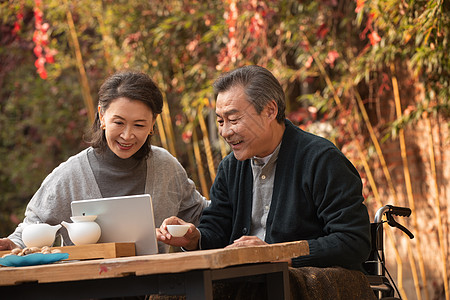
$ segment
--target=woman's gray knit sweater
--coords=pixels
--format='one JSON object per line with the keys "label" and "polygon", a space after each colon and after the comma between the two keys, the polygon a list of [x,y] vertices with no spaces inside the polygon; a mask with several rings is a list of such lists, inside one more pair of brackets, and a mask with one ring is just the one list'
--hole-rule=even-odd
{"label": "woman's gray knit sweater", "polygon": [[[71,157],[56,168],[46,177],[41,186],[29,202],[25,212],[25,219],[8,238],[21,247],[25,246],[21,238],[22,228],[28,224],[41,222],[53,225],[58,224],[64,221],[70,222],[71,211],[70,202],[77,200],[103,198],[88,159],[88,151],[92,151],[91,147]],[[147,173],[144,191],[152,196],[153,206],[155,217],[155,225],[159,226],[165,218],[175,215],[186,221],[197,225],[200,215],[209,202],[196,191],[194,183],[190,180],[181,164],[167,150],[152,145],[152,152],[147,161]],[[65,228],[60,228],[65,244],[71,244]],[[159,252],[167,252],[168,246],[159,242]]]}

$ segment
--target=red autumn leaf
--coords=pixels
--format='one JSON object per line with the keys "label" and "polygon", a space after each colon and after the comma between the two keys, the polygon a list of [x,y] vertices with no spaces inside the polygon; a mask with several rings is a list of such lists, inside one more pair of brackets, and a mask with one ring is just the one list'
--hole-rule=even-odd
{"label": "red autumn leaf", "polygon": [[311,56],[310,56],[305,64],[305,66],[307,69],[311,67],[313,61],[313,57]]}
{"label": "red autumn leaf", "polygon": [[34,54],[38,57],[42,56],[42,47],[38,45],[36,45],[33,50]]}
{"label": "red autumn leaf", "polygon": [[359,13],[362,9],[364,5],[365,1],[366,0],[356,0],[357,5],[355,11],[357,13]]}
{"label": "red autumn leaf", "polygon": [[329,31],[329,29],[328,29],[326,24],[322,24],[317,31],[316,34],[319,37],[317,38],[323,39]]}
{"label": "red autumn leaf", "polygon": [[54,57],[54,56],[48,53],[46,53],[45,58],[47,63],[51,63],[50,64],[55,62]]}
{"label": "red autumn leaf", "polygon": [[368,37],[372,46],[375,45],[381,41],[381,38],[376,31],[374,31],[368,35]]}
{"label": "red autumn leaf", "polygon": [[12,32],[14,35],[18,33],[20,31],[21,27],[19,23],[19,22],[16,21],[14,24],[14,28],[13,28]]}
{"label": "red autumn leaf", "polygon": [[44,46],[47,45],[48,45],[48,36],[45,32],[44,34],[42,34],[41,38],[41,42]]}
{"label": "red autumn leaf", "polygon": [[37,31],[34,31],[33,37],[32,39],[34,43],[39,44],[40,42],[41,36],[40,32],[36,30]]}
{"label": "red autumn leaf", "polygon": [[50,27],[48,23],[43,23],[45,24],[42,24],[41,28],[43,32],[47,32],[47,31],[49,28]]}
{"label": "red autumn leaf", "polygon": [[182,133],[182,138],[183,142],[188,143],[190,143],[192,136],[192,131],[189,130]]}
{"label": "red autumn leaf", "polygon": [[43,18],[43,13],[39,8],[35,8],[34,11],[35,21],[36,27],[37,25],[41,26]]}
{"label": "red autumn leaf", "polygon": [[47,80],[47,73],[45,69],[45,68],[41,69],[38,69],[37,71],[40,77],[45,80],[46,78]]}
{"label": "red autumn leaf", "polygon": [[337,58],[339,57],[339,53],[335,50],[331,50],[330,52],[329,50],[326,60],[324,61],[332,67],[334,67],[334,63]]}
{"label": "red autumn leaf", "polygon": [[36,59],[35,64],[35,66],[38,70],[44,68],[45,60],[45,58],[43,57],[38,57],[40,58]]}

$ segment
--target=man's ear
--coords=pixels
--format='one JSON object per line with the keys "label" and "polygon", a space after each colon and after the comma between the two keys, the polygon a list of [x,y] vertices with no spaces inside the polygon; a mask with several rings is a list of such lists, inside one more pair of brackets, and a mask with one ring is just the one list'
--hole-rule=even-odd
{"label": "man's ear", "polygon": [[265,112],[268,118],[273,119],[271,120],[276,119],[276,117],[278,113],[278,108],[277,104],[275,100],[271,100],[266,106],[266,112]]}

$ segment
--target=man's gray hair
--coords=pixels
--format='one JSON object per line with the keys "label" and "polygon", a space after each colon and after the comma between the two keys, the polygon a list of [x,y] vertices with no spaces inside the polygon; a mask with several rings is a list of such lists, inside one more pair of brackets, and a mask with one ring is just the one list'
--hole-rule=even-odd
{"label": "man's gray hair", "polygon": [[285,113],[286,105],[284,92],[278,80],[273,75],[271,72],[264,68],[256,65],[250,65],[248,66],[241,67],[230,72],[225,73],[218,78],[213,84],[214,91],[216,95],[222,92],[225,92],[234,87],[239,85],[243,87],[248,100],[254,107],[259,115],[269,102],[273,100],[277,103],[278,109],[276,118],[278,123],[283,123],[285,119]]}

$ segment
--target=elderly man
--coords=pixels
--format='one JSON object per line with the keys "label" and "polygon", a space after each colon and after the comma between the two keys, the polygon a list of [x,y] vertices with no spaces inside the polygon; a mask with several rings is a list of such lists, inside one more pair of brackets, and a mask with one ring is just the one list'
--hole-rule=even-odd
{"label": "elderly man", "polygon": [[216,112],[220,135],[226,140],[233,150],[220,164],[211,192],[211,206],[205,209],[198,228],[191,224],[188,233],[183,237],[173,237],[168,233],[166,224],[186,224],[183,220],[173,217],[166,219],[158,230],[158,240],[174,246],[181,246],[187,250],[248,246],[302,240],[307,240],[311,254],[291,259],[291,267],[313,266],[318,267],[340,266],[349,269],[360,270],[370,251],[370,237],[368,212],[363,202],[361,179],[357,171],[347,158],[329,141],[301,130],[285,118],[285,95],[280,84],[270,71],[258,66],[246,66],[225,74],[215,81],[214,88],[217,95]]}

